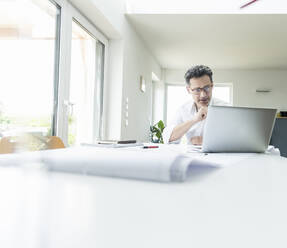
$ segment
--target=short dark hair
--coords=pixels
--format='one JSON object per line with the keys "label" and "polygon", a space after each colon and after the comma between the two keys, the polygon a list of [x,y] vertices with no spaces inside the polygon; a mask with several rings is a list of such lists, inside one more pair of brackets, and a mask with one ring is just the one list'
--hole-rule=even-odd
{"label": "short dark hair", "polygon": [[187,84],[189,84],[191,78],[198,78],[206,75],[210,77],[211,82],[213,82],[212,75],[213,75],[212,70],[207,66],[201,65],[197,65],[192,67],[186,72],[184,77]]}

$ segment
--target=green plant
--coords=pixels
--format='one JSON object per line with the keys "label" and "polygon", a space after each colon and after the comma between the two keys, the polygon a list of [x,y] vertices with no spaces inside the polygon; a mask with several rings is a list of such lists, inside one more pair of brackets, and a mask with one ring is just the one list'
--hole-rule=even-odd
{"label": "green plant", "polygon": [[161,120],[152,126],[150,126],[151,140],[151,142],[156,143],[163,143],[163,139],[162,134],[165,127],[164,122]]}

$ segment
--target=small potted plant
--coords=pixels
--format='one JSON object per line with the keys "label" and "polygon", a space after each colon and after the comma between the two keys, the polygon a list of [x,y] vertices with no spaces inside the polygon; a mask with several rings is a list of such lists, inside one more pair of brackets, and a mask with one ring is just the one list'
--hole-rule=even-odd
{"label": "small potted plant", "polygon": [[151,140],[151,142],[156,143],[163,143],[163,139],[162,134],[165,127],[164,122],[161,120],[152,126],[150,126]]}

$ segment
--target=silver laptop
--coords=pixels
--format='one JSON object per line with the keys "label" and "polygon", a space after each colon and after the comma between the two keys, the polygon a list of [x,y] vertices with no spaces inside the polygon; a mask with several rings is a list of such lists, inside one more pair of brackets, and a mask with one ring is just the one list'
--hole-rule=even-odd
{"label": "silver laptop", "polygon": [[202,148],[203,152],[265,152],[269,144],[275,120],[277,110],[275,109],[252,108],[217,106],[209,106],[207,117],[204,129],[203,142],[203,146]]}

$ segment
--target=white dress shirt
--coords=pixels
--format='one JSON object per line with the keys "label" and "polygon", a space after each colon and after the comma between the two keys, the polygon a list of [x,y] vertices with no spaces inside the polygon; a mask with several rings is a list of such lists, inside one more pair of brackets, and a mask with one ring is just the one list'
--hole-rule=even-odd
{"label": "white dress shirt", "polygon": [[[172,120],[165,128],[163,132],[163,139],[164,143],[168,144],[169,143],[180,143],[181,139],[171,142],[169,142],[170,137],[173,130],[176,126],[184,122],[191,120],[197,112],[197,109],[193,100],[193,99],[184,104],[177,110],[176,114]],[[205,121],[206,120],[201,120],[203,121],[198,122],[191,127],[185,134],[188,142],[188,144],[192,144],[191,142],[191,138],[195,136],[203,136],[203,132]],[[211,98],[210,105],[226,106],[228,105],[227,103],[215,98]]]}

